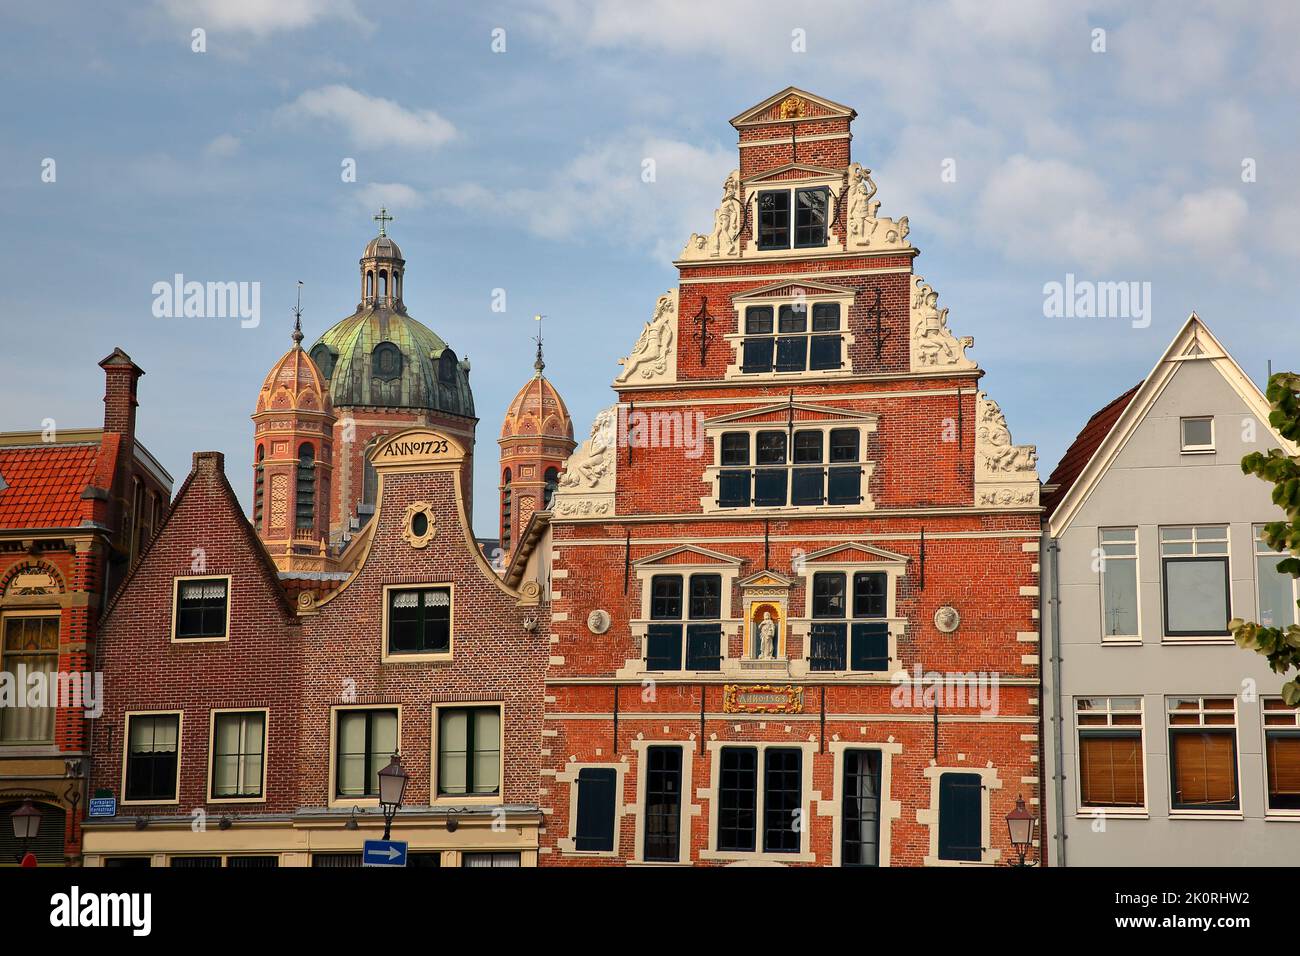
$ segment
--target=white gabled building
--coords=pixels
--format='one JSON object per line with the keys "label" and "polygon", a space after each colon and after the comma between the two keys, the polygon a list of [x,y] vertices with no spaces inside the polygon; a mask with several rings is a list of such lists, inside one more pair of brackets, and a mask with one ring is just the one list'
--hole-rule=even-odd
{"label": "white gabled building", "polygon": [[1235,647],[1225,624],[1234,616],[1287,625],[1297,613],[1294,581],[1274,570],[1280,556],[1261,546],[1259,526],[1282,518],[1267,483],[1241,472],[1242,456],[1274,447],[1297,450],[1270,427],[1265,396],[1194,313],[1144,381],[1099,411],[1085,426],[1043,489],[1048,522],[1043,549],[1043,634],[1050,656],[1044,665],[1048,828],[1043,841],[1053,865],[1292,865],[1300,848],[1300,720],[1277,697],[1285,676],[1271,673],[1264,657]]}

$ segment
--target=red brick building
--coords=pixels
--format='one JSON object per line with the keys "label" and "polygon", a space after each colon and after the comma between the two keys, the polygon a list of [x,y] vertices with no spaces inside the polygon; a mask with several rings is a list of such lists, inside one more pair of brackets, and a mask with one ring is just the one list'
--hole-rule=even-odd
{"label": "red brick building", "polygon": [[1012,857],[1004,819],[1020,795],[1037,811],[1039,804],[1038,485],[1033,447],[1014,445],[999,407],[979,390],[983,371],[964,353],[973,340],[954,336],[932,285],[914,272],[908,220],[884,218],[869,170],[850,160],[852,109],[791,87],[735,117],[740,165],[727,179],[711,231],[691,237],[678,262],[679,284],[661,297],[614,385],[618,397],[566,465],[551,507],[552,609],[541,802],[547,817],[541,852],[544,865],[654,864],[993,865]]}
{"label": "red brick building", "polygon": [[[0,866],[14,864],[16,850],[8,816],[28,798],[43,816],[36,840],[31,846],[41,864],[75,864],[81,860],[81,821],[88,799],[91,715],[103,704],[104,686],[95,683],[92,665],[98,638],[98,621],[106,601],[144,551],[168,507],[173,479],[136,438],[137,383],[143,371],[117,348],[99,364],[106,377],[104,423],[101,429],[60,429],[52,420],[43,431],[0,434],[0,819]],[[68,696],[56,696],[48,678],[62,674]],[[37,687],[44,688],[38,698],[27,693]]]}

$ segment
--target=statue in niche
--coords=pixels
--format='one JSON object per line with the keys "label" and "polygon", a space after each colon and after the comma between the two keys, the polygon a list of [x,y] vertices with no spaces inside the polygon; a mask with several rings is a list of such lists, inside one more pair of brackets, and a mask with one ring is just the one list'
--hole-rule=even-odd
{"label": "statue in niche", "polygon": [[754,611],[751,626],[751,632],[753,636],[752,656],[761,660],[776,660],[778,656],[780,631],[779,612],[773,605],[765,603],[757,606]]}

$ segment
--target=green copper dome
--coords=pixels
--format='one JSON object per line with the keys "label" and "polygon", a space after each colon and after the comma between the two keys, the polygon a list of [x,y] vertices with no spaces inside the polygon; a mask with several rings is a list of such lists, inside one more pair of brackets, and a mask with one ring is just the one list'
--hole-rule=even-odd
{"label": "green copper dome", "polygon": [[328,383],[329,396],[335,408],[359,406],[428,409],[468,418],[475,417],[468,361],[459,360],[451,348],[433,331],[407,314],[401,296],[405,263],[396,244],[383,235],[368,245],[361,261],[362,299],[355,313],[327,330],[310,349],[309,355]]}

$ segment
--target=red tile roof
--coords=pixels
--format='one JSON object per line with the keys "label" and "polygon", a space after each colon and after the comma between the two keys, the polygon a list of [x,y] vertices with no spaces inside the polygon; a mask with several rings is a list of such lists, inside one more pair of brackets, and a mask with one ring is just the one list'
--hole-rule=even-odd
{"label": "red tile roof", "polygon": [[1056,466],[1046,484],[1055,488],[1042,494],[1046,513],[1050,516],[1078,478],[1140,388],[1144,383],[1140,382],[1095,413],[1080,432]]}
{"label": "red tile roof", "polygon": [[80,495],[92,483],[100,456],[100,445],[90,443],[10,447],[0,447],[0,474],[5,484],[0,493],[0,529],[29,528],[59,528],[79,526],[88,510]]}

